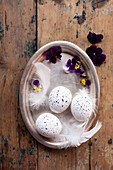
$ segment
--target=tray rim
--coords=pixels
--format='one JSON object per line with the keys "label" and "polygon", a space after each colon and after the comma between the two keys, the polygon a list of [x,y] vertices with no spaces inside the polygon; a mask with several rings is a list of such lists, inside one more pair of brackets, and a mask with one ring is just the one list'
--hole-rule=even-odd
{"label": "tray rim", "polygon": [[[32,55],[25,68],[22,76],[20,84],[19,99],[20,108],[22,117],[27,128],[30,133],[37,141],[45,146],[49,147],[50,148],[57,149],[61,147],[62,149],[62,146],[66,145],[69,143],[68,141],[62,142],[62,145],[61,144],[61,142],[57,142],[57,145],[55,145],[55,143],[50,142],[46,142],[43,140],[39,138],[37,138],[36,134],[35,134],[30,125],[29,122],[24,113],[24,108],[22,107],[23,101],[22,91],[23,87],[23,82],[31,65],[36,62],[37,58],[37,56],[39,56],[47,49],[48,49],[53,46],[69,46],[76,49],[79,53],[81,53],[90,64],[92,69],[92,73],[93,72],[95,76],[94,78],[96,85],[96,94],[98,97],[97,102],[96,100],[97,104],[96,105],[97,107],[95,111],[96,112],[97,112],[98,107],[99,103],[100,95],[100,86],[98,77],[96,69],[94,65],[88,55],[78,46],[73,43],[66,41],[52,41],[54,42],[47,43],[47,44],[43,46],[39,49]],[[96,117],[96,114],[95,115],[90,124],[88,128],[86,129],[89,130],[93,123]]]}

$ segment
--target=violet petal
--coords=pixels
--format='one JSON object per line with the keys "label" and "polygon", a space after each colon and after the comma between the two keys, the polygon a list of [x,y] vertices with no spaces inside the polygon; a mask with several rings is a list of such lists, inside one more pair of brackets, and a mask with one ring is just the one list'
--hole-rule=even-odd
{"label": "violet petal", "polygon": [[89,54],[95,53],[95,52],[97,48],[97,46],[96,45],[92,45],[86,49],[86,53]]}
{"label": "violet petal", "polygon": [[102,34],[98,34],[91,32],[89,32],[88,37],[87,35],[88,40],[91,44],[95,44],[101,42],[102,38],[103,40],[103,35]]}
{"label": "violet petal", "polygon": [[75,70],[76,73],[83,74],[85,72],[79,68],[80,69]]}
{"label": "violet petal", "polygon": [[46,57],[46,60],[48,60],[53,63],[55,64],[57,62],[57,58],[61,60],[62,55],[61,54],[62,51],[60,46],[54,46],[52,47],[45,52],[44,53]]}
{"label": "violet petal", "polygon": [[71,64],[71,60],[69,59],[66,64],[67,67],[70,67]]}
{"label": "violet petal", "polygon": [[103,38],[103,35],[101,34],[97,34],[97,43],[100,43]]}
{"label": "violet petal", "polygon": [[38,86],[39,84],[39,80],[34,80],[33,83],[33,85]]}
{"label": "violet petal", "polygon": [[97,56],[102,54],[103,50],[101,48],[97,48],[95,52],[95,53]]}
{"label": "violet petal", "polygon": [[49,60],[51,62],[54,64],[56,63],[56,59],[53,55],[53,57],[50,57]]}
{"label": "violet petal", "polygon": [[87,35],[88,41],[92,44],[96,44],[97,42],[97,38],[95,33],[93,33],[89,32],[88,37]]}
{"label": "violet petal", "polygon": [[90,86],[91,85],[91,81],[90,80],[86,80],[86,85]]}
{"label": "violet petal", "polygon": [[80,61],[79,57],[78,56],[74,56],[74,58],[76,61]]}

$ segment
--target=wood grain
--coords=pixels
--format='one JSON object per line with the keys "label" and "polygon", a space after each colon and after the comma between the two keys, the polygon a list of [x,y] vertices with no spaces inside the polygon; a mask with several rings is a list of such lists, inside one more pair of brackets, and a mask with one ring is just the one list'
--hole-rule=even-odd
{"label": "wood grain", "polygon": [[36,50],[36,3],[30,0],[26,1],[27,0],[15,0],[17,1],[9,0],[11,1],[5,0],[0,0],[0,148],[0,168],[5,170],[10,169],[31,169],[29,168],[36,169],[37,167],[37,143],[31,136],[27,130],[23,121],[21,115],[19,107],[19,86],[21,77],[24,69],[29,59]]}
{"label": "wood grain", "polygon": [[113,86],[113,75],[112,77],[113,69],[113,45],[112,47],[113,41],[113,7],[113,1],[110,1],[102,7],[98,9],[95,10],[95,13],[98,13],[98,20],[96,16],[93,20],[94,23],[93,28],[96,32],[100,32],[104,34],[104,39],[102,43],[101,42],[101,46],[104,51],[103,51],[107,56],[106,63],[101,66],[102,67],[97,69],[99,77],[100,83],[101,92],[99,109],[97,118],[102,122],[102,127],[100,131],[92,138],[91,158],[92,170],[97,169],[112,170],[113,168],[113,141],[112,143],[113,135]]}

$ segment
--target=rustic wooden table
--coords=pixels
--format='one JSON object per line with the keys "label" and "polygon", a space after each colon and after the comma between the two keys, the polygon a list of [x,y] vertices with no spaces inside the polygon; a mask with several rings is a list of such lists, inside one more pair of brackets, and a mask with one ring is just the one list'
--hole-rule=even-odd
{"label": "rustic wooden table", "polygon": [[[104,0],[37,0],[0,0],[0,169],[20,169],[25,170],[29,169],[48,170],[106,170],[113,170],[113,77],[112,79],[113,68],[113,0],[108,1]],[[46,43],[56,40],[66,40],[74,43],[81,47],[84,51],[90,44],[86,37],[90,30],[104,35],[104,39],[99,46],[103,48],[104,52],[107,56],[106,62],[100,67],[96,68],[99,76],[101,92],[100,102],[97,117],[102,123],[102,129],[89,141],[76,148],[71,148],[64,150],[56,150],[47,148],[36,141],[29,133],[23,121],[19,107],[19,87],[22,74],[27,63],[34,52]]]}

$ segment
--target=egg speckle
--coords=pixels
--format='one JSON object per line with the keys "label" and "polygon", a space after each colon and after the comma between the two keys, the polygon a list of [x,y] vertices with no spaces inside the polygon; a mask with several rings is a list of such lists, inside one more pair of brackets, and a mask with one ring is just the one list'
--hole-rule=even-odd
{"label": "egg speckle", "polygon": [[76,120],[81,121],[85,121],[89,118],[91,114],[93,109],[92,108],[92,101],[90,97],[85,93],[80,93],[76,95],[73,99],[71,105],[71,110],[72,114]]}
{"label": "egg speckle", "polygon": [[36,128],[39,133],[43,136],[49,138],[53,138],[60,134],[60,133],[62,129],[62,125],[60,121],[57,117],[50,113],[44,113],[42,114],[37,118],[36,123]]}
{"label": "egg speckle", "polygon": [[52,111],[56,113],[61,113],[66,110],[69,106],[71,102],[72,96],[72,95],[69,89],[63,86],[59,86],[55,88],[51,91],[51,92],[49,96],[49,106],[51,110]]}

